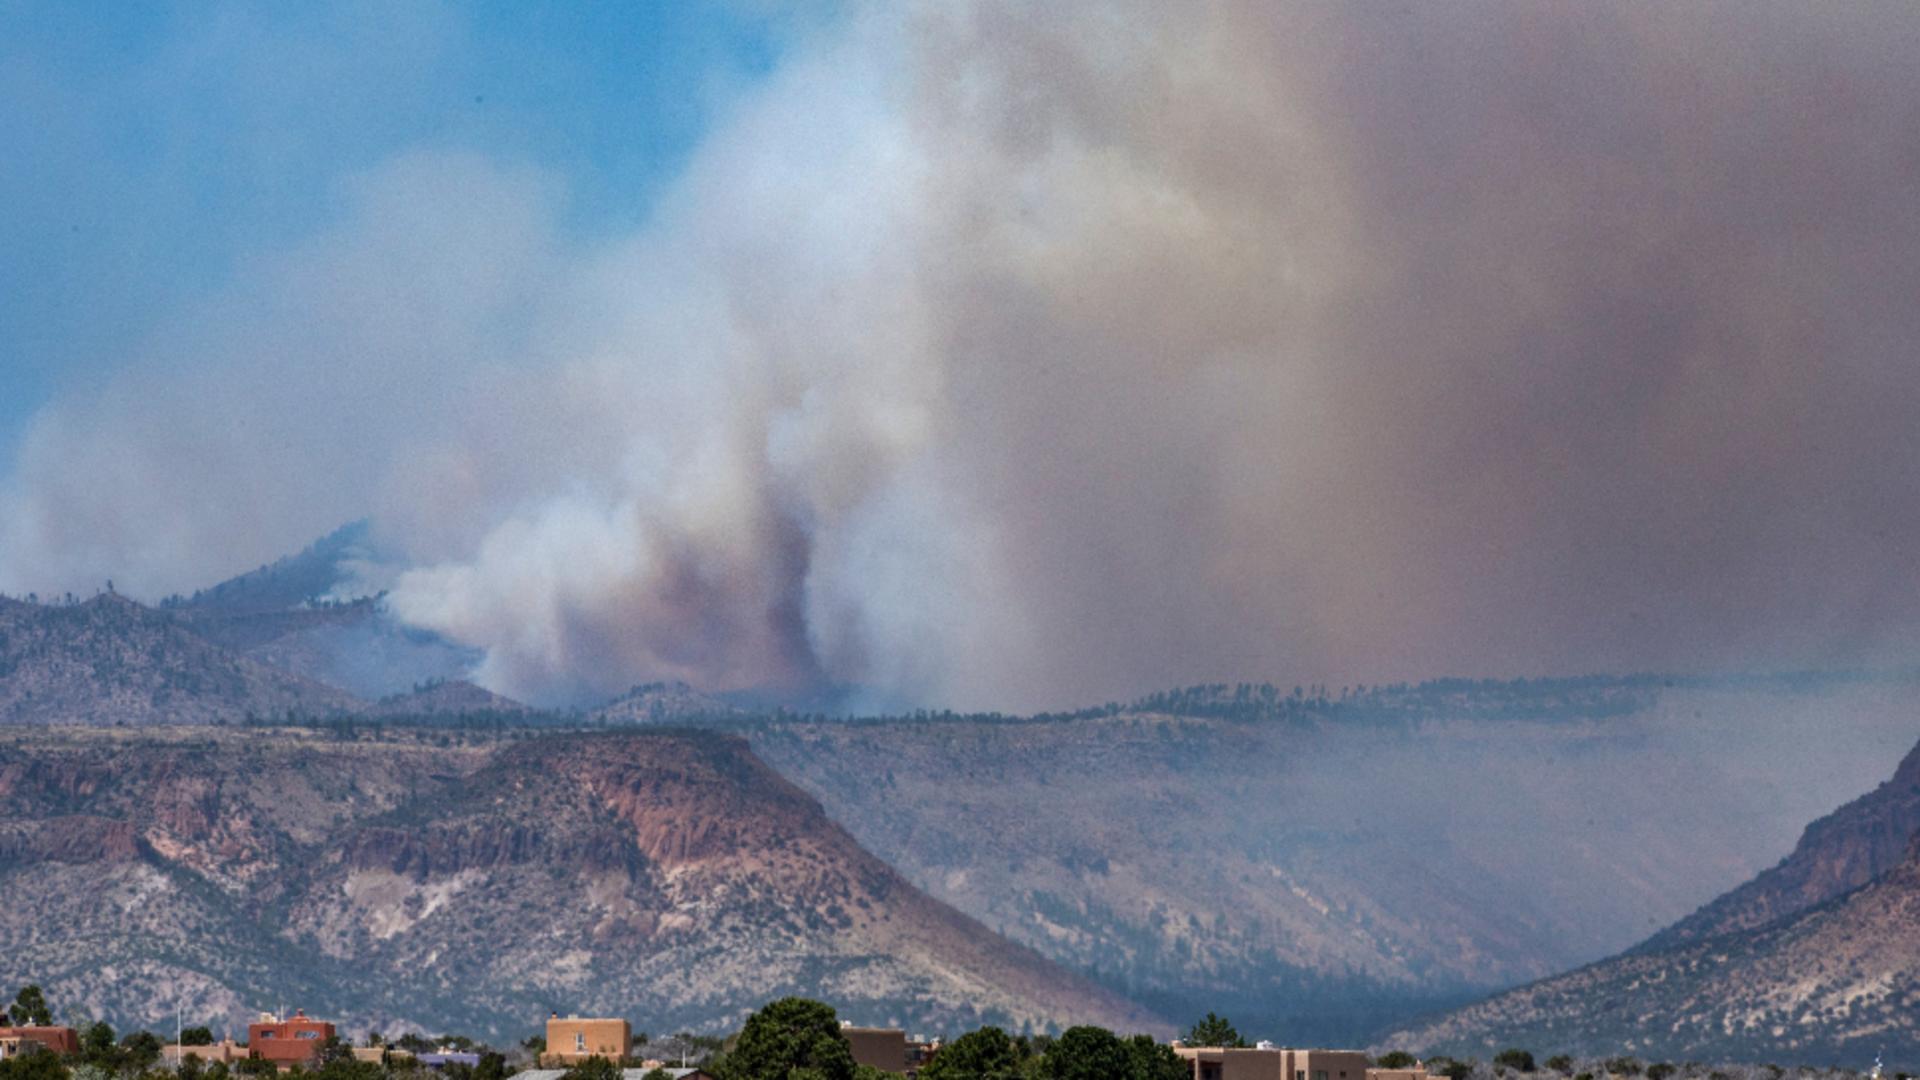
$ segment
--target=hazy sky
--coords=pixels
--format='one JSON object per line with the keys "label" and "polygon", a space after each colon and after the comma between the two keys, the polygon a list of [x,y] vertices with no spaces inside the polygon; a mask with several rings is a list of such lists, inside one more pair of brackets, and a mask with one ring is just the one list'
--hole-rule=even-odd
{"label": "hazy sky", "polygon": [[0,5],[0,531],[0,590],[187,590],[295,549],[341,522],[368,515],[397,558],[380,573],[397,613],[487,650],[483,682],[535,700],[577,700],[657,677],[721,688],[856,683],[931,705],[1061,706],[1198,680],[1372,681],[1437,675],[1909,663],[1920,632],[1920,75],[1920,8],[1908,3],[846,4],[773,19],[757,4],[231,6]]}

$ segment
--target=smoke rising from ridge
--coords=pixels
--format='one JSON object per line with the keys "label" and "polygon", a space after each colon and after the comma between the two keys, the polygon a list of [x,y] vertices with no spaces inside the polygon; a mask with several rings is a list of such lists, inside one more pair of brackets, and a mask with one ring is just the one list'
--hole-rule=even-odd
{"label": "smoke rising from ridge", "polygon": [[588,246],[559,237],[554,180],[464,154],[413,154],[355,182],[343,224],[304,249],[265,256],[245,286],[167,331],[96,400],[63,402],[39,418],[0,497],[0,586],[20,591],[118,576],[154,593],[192,586],[273,556],[364,512],[408,559],[391,596],[401,616],[487,650],[484,683],[538,701],[580,700],[660,677],[716,689],[854,683],[930,704],[1016,708],[1060,706],[1178,682],[1891,662],[1909,656],[1920,625],[1920,363],[1920,75],[1920,16],[1909,6],[1420,6],[1139,5],[1095,12],[988,3],[864,9],[807,42],[717,129],[638,235]]}

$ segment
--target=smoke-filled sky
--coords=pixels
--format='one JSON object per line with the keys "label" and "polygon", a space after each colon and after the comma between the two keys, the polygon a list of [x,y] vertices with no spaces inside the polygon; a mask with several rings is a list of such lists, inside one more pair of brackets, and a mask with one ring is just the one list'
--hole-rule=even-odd
{"label": "smoke-filled sky", "polygon": [[187,591],[296,549],[342,522],[368,516],[395,562],[378,573],[397,615],[485,650],[483,683],[534,701],[578,701],[660,677],[721,689],[863,685],[897,701],[1011,709],[1063,706],[1206,680],[1344,681],[1644,669],[1696,671],[1909,663],[1920,634],[1920,7],[1911,3],[850,3],[801,15],[674,3],[535,13],[518,5],[0,7],[0,585],[8,591]]}

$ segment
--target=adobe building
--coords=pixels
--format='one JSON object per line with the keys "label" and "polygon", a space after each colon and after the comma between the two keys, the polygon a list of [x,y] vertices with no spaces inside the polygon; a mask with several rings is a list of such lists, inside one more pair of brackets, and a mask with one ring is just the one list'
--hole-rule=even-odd
{"label": "adobe building", "polygon": [[546,1049],[540,1060],[544,1065],[572,1065],[596,1056],[618,1063],[628,1056],[632,1040],[630,1024],[625,1019],[567,1017],[563,1019],[554,1014],[547,1022]]}
{"label": "adobe building", "polygon": [[0,1059],[11,1058],[25,1052],[29,1053],[43,1050],[62,1055],[78,1054],[80,1049],[78,1034],[75,1028],[62,1026],[0,1026]]}
{"label": "adobe building", "polygon": [[160,1059],[176,1069],[188,1056],[197,1057],[202,1064],[222,1063],[231,1065],[248,1057],[250,1052],[246,1046],[228,1038],[216,1043],[196,1045],[167,1044],[162,1047]]}
{"label": "adobe building", "polygon": [[899,1029],[864,1028],[842,1022],[841,1033],[847,1038],[856,1064],[869,1066],[890,1073],[904,1075],[908,1072],[908,1046],[905,1032]]}
{"label": "adobe building", "polygon": [[1367,1055],[1358,1051],[1332,1050],[1308,1050],[1281,1048],[1264,1042],[1253,1048],[1193,1047],[1174,1043],[1175,1054],[1191,1063],[1193,1080],[1369,1080]]}
{"label": "adobe building", "polygon": [[332,1023],[309,1018],[300,1010],[291,1017],[283,1019],[271,1013],[263,1013],[248,1028],[248,1057],[270,1061],[283,1070],[297,1064],[305,1066],[316,1064],[324,1044],[335,1036],[335,1027]]}

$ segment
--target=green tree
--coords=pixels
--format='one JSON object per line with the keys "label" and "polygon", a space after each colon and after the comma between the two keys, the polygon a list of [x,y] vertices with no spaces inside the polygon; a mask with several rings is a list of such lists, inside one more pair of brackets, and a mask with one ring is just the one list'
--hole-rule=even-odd
{"label": "green tree", "polygon": [[128,1034],[121,1039],[121,1045],[125,1051],[128,1059],[136,1068],[145,1069],[159,1059],[162,1044],[157,1036],[149,1031],[142,1030]]}
{"label": "green tree", "polygon": [[25,1052],[0,1061],[0,1080],[70,1080],[71,1073],[55,1054],[42,1050]]}
{"label": "green tree", "polygon": [[429,1053],[437,1049],[436,1044],[417,1032],[406,1032],[393,1041],[391,1045],[414,1054]]}
{"label": "green tree", "polygon": [[920,1073],[923,1080],[1017,1080],[1023,1073],[1024,1055],[1013,1039],[1001,1027],[987,1026],[961,1036],[949,1044],[942,1046]]}
{"label": "green tree", "polygon": [[213,1034],[210,1028],[205,1026],[183,1028],[180,1034],[181,1046],[203,1046],[212,1045],[214,1041]]}
{"label": "green tree", "polygon": [[663,1067],[655,1067],[644,1074],[641,1080],[672,1080],[671,1075]]}
{"label": "green tree", "polygon": [[622,1074],[618,1066],[604,1056],[594,1055],[568,1069],[560,1080],[621,1080]]}
{"label": "green tree", "polygon": [[790,997],[771,1003],[750,1016],[722,1067],[727,1080],[854,1080],[855,1065],[850,1046],[840,1030],[835,1012],[829,1005],[803,998]]}
{"label": "green tree", "polygon": [[80,1039],[83,1056],[89,1063],[110,1065],[117,1061],[115,1032],[110,1025],[103,1021],[98,1021],[84,1028]]}
{"label": "green tree", "polygon": [[233,1071],[244,1076],[253,1077],[267,1077],[276,1075],[278,1071],[277,1067],[274,1063],[263,1058],[249,1057],[234,1064]]}
{"label": "green tree", "polygon": [[1543,1065],[1549,1070],[1565,1075],[1569,1075],[1573,1072],[1574,1064],[1573,1060],[1569,1055],[1561,1054],[1548,1058]]}
{"label": "green tree", "polygon": [[1656,1063],[1646,1067],[1645,1074],[1648,1080],[1666,1080],[1677,1070],[1674,1065],[1667,1063]]}
{"label": "green tree", "polygon": [[1210,1012],[1205,1017],[1195,1023],[1182,1038],[1187,1046],[1241,1048],[1248,1045],[1239,1033],[1227,1019]]}
{"label": "green tree", "polygon": [[1496,1067],[1512,1069],[1525,1073],[1536,1072],[1535,1058],[1531,1052],[1522,1048],[1512,1047],[1501,1051],[1494,1056],[1493,1063]]}
{"label": "green tree", "polygon": [[478,1062],[474,1069],[472,1080],[505,1080],[507,1075],[505,1058],[502,1054],[492,1051],[486,1051],[481,1054]]}
{"label": "green tree", "polygon": [[387,1072],[379,1065],[372,1062],[362,1062],[352,1057],[351,1046],[346,1046],[346,1057],[335,1056],[323,1057],[322,1064],[310,1074],[318,1080],[384,1080]]}
{"label": "green tree", "polygon": [[1130,1076],[1133,1063],[1127,1048],[1111,1031],[1093,1026],[1079,1026],[1065,1030],[1048,1048],[1040,1064],[1039,1075],[1043,1080],[1112,1080]]}
{"label": "green tree", "polygon": [[1403,1050],[1392,1050],[1383,1054],[1376,1060],[1375,1065],[1380,1068],[1387,1069],[1408,1069],[1418,1065],[1418,1059],[1412,1054]]}
{"label": "green tree", "polygon": [[896,1075],[876,1067],[864,1064],[856,1064],[853,1075],[853,1080],[896,1080]]}
{"label": "green tree", "polygon": [[1445,1075],[1451,1080],[1467,1080],[1474,1072],[1473,1062],[1466,1062],[1444,1057],[1437,1057],[1428,1060],[1426,1067],[1430,1075]]}
{"label": "green tree", "polygon": [[1609,1060],[1606,1064],[1606,1069],[1610,1074],[1624,1076],[1637,1076],[1641,1071],[1641,1064],[1635,1059],[1631,1057],[1620,1057]]}
{"label": "green tree", "polygon": [[13,1023],[18,1026],[50,1026],[53,1020],[52,1014],[41,988],[36,984],[27,984],[18,991],[14,1002],[9,1011]]}
{"label": "green tree", "polygon": [[179,1062],[175,1074],[177,1080],[203,1080],[204,1073],[199,1055],[191,1053],[186,1053]]}
{"label": "green tree", "polygon": [[1193,1067],[1176,1055],[1170,1046],[1160,1043],[1150,1035],[1136,1034],[1123,1041],[1130,1060],[1130,1080],[1190,1080]]}
{"label": "green tree", "polygon": [[347,1041],[336,1035],[328,1038],[321,1045],[317,1058],[317,1063],[322,1066],[334,1063],[355,1061],[351,1044]]}

